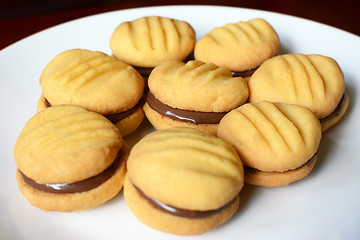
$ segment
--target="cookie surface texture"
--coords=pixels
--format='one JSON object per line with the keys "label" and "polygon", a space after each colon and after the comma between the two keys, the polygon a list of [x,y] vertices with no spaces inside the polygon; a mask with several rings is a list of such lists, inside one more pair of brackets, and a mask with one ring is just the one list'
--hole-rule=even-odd
{"label": "cookie surface texture", "polygon": [[277,34],[270,24],[263,19],[257,18],[245,22],[241,21],[236,23],[229,23],[223,26],[215,28],[205,35],[196,43],[194,51],[195,60],[196,59],[209,63],[214,63],[219,66],[227,68],[233,71],[246,71],[258,67],[262,62],[278,53],[280,48],[280,40]]}
{"label": "cookie surface texture", "polygon": [[76,105],[103,115],[119,113],[130,109],[136,105],[142,96],[144,88],[144,81],[140,74],[133,68],[129,65],[101,52],[82,49],[71,49],[58,54],[55,58],[50,61],[41,74],[40,79],[40,85],[43,91],[42,95],[52,106],[59,105]]}
{"label": "cookie surface texture", "polygon": [[134,66],[141,67],[154,67],[164,61],[171,60],[184,60],[193,50],[195,43],[195,32],[189,23],[180,20],[163,17],[153,16],[149,16],[121,23],[114,31],[110,41],[110,47],[115,57]]}
{"label": "cookie surface texture", "polygon": [[248,103],[232,111],[221,120],[218,130],[218,136],[232,144],[236,149],[240,156],[244,165],[253,169],[265,172],[270,172],[281,173],[303,167],[317,152],[320,142],[322,136],[320,122],[311,111],[303,107],[295,105],[278,103],[264,102],[254,104]]}
{"label": "cookie surface texture", "polygon": [[329,57],[318,55],[287,54],[274,57],[264,62],[255,72],[250,79],[248,83],[250,91],[249,102],[253,103],[263,101],[279,102],[299,105],[309,109],[320,119],[325,117],[332,113],[339,103],[345,91],[345,85],[343,73],[335,60]]}
{"label": "cookie surface texture", "polygon": [[[152,226],[149,218],[144,216],[153,211],[158,212],[158,218],[152,221],[165,222],[162,216],[181,220],[185,222],[189,221],[195,222],[188,217],[174,216],[168,212],[156,208],[151,204],[144,204],[149,200],[140,197],[139,193],[135,194],[134,186],[139,189],[149,198],[169,206],[190,211],[203,211],[216,210],[220,208],[231,209],[232,214],[221,211],[211,216],[228,216],[226,220],[236,211],[237,202],[236,197],[242,188],[243,184],[243,169],[242,164],[234,148],[223,140],[195,129],[187,128],[172,128],[164,130],[160,130],[150,134],[143,138],[133,147],[127,163],[130,191],[124,188],[125,199],[131,209],[142,208],[147,211],[143,213],[135,210],[134,214],[146,224]],[[186,227],[176,225],[171,228],[178,228],[177,233],[167,229],[157,228],[158,230],[181,235],[200,234],[199,232],[192,232]],[[209,218],[205,217],[194,221],[200,224]],[[225,221],[222,217],[217,220],[211,220],[220,224]],[[210,230],[214,225],[204,227],[204,231]],[[145,203],[138,206],[137,201]],[[129,191],[131,197],[127,197]],[[132,198],[138,199],[132,202]],[[159,223],[159,226],[166,226]]]}
{"label": "cookie surface texture", "polygon": [[[20,189],[28,200],[34,205],[47,211],[76,211],[94,207],[108,200],[117,194],[121,190],[126,170],[125,163],[129,151],[118,130],[111,122],[101,115],[75,106],[54,106],[38,113],[26,123],[17,140],[14,149],[14,159],[18,169],[17,178]],[[120,160],[112,175],[100,185],[89,190],[76,193],[53,193],[36,189],[25,181],[21,174],[41,185],[56,184],[75,184],[85,181],[101,174],[113,164],[116,159]]]}

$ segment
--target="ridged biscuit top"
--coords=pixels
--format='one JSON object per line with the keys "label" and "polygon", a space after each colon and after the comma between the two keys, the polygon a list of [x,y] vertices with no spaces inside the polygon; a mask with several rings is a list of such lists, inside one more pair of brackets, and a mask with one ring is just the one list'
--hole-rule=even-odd
{"label": "ridged biscuit top", "polygon": [[113,161],[122,145],[122,139],[120,133],[111,122],[101,115],[96,113],[87,111],[79,107],[73,106],[54,106],[38,113],[27,122],[20,134],[16,142],[14,150],[14,159],[19,169],[28,177],[40,183],[71,183],[89,178],[100,173],[108,167]]}
{"label": "ridged biscuit top", "polygon": [[246,21],[242,21],[235,23],[229,23],[221,27],[217,27],[212,30],[201,38],[195,45],[194,53],[195,59],[201,60],[201,61],[214,63],[221,67],[226,67],[233,71],[244,71],[257,67],[265,60],[277,54],[280,48],[280,40],[277,34],[270,24],[263,19],[257,18]]}
{"label": "ridged biscuit top", "polygon": [[82,49],[71,49],[58,54],[55,58],[50,61],[43,71],[40,77],[40,84],[42,88],[44,97],[53,105],[66,104],[78,105],[88,110],[94,111],[104,115],[118,113],[129,109],[136,105],[143,93],[144,85],[144,81],[140,74],[133,68],[129,65],[101,52]]}
{"label": "ridged biscuit top", "polygon": [[232,144],[238,152],[242,160],[244,165],[264,171],[274,171],[281,172],[297,168],[306,163],[316,153],[320,143],[321,135],[321,129],[319,121],[310,110],[300,106],[287,104],[264,102],[254,104],[248,103],[230,112],[221,120],[218,130],[218,136]]}
{"label": "ridged biscuit top", "polygon": [[266,61],[257,69],[248,82],[250,91],[249,102],[256,102],[265,101],[280,102],[300,105],[310,109],[319,119],[328,116],[336,108],[342,97],[345,91],[345,85],[343,73],[335,60],[329,57],[318,55],[286,54],[277,56]]}
{"label": "ridged biscuit top", "polygon": [[127,164],[129,178],[132,183],[140,189],[148,196],[165,204],[184,209],[191,210],[208,210],[217,209],[223,206],[233,199],[239,192],[243,185],[243,169],[242,164],[236,152],[232,146],[224,141],[214,136],[206,134],[197,130],[189,128],[171,128],[169,129],[156,131],[148,135],[139,141],[133,148],[129,156]]}
{"label": "ridged biscuit top", "polygon": [[195,44],[195,31],[187,22],[179,20],[163,17],[153,16],[149,16],[130,21],[121,23],[114,31],[110,41],[110,47],[113,53],[117,58],[126,62],[134,66],[143,67],[155,67],[160,63],[167,60],[183,60],[192,52]]}
{"label": "ridged biscuit top", "polygon": [[197,60],[186,62],[186,64],[180,61],[170,61],[162,63],[151,72],[148,81],[150,91],[162,102],[172,107],[181,109],[205,112],[224,112],[229,111],[243,104],[248,98],[249,93],[246,81],[240,77],[232,77],[232,73],[228,69],[220,68],[214,64],[210,63],[206,64]]}

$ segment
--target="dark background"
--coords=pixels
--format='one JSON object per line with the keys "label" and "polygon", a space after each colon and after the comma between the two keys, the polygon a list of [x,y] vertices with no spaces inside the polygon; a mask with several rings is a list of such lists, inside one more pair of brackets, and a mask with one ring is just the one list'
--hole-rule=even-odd
{"label": "dark background", "polygon": [[220,1],[210,0],[206,1],[202,0],[184,0],[180,1],[172,0],[155,0],[151,1],[137,0],[13,0],[7,1],[1,0],[0,9],[0,49],[1,49],[29,35],[58,24],[89,15],[116,10],[147,6],[170,5],[192,5],[192,4],[232,6],[264,10],[287,14],[321,22],[347,31],[360,36],[360,19],[359,15],[360,9],[359,4],[354,1],[345,0],[341,1],[337,0],[269,0],[224,0]]}

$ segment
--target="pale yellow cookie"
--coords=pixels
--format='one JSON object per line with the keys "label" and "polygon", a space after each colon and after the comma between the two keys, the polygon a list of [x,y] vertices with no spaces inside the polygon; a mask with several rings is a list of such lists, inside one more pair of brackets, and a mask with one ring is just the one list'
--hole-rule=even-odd
{"label": "pale yellow cookie", "polygon": [[[128,159],[127,166],[128,171],[127,175],[128,179],[124,188],[125,200],[132,211],[143,223],[164,232],[182,235],[200,234],[213,228],[227,221],[234,213],[238,206],[238,194],[243,185],[243,169],[242,164],[235,150],[231,145],[219,138],[195,129],[179,127],[156,131],[144,137],[133,147]],[[176,211],[166,211],[170,208]]]}
{"label": "pale yellow cookie", "polygon": [[[76,105],[101,114],[105,116],[117,114],[124,115],[124,112],[135,112],[142,109],[139,102],[143,94],[145,84],[144,80],[138,72],[129,65],[105,54],[101,52],[82,49],[71,49],[63,52],[57,55],[44,69],[40,77],[40,85],[43,91],[37,106],[38,111],[51,106],[66,104]],[[133,121],[133,125],[129,126],[123,134],[124,136],[130,133],[129,129],[136,129],[138,125],[142,122],[143,118],[135,118],[139,121]],[[122,118],[118,116],[115,124],[126,125],[120,122],[130,116],[127,115]]]}
{"label": "pale yellow cookie", "polygon": [[196,59],[209,63],[214,63],[219,66],[238,72],[254,69],[267,59],[277,54],[280,49],[280,40],[277,34],[270,24],[266,21],[264,19],[256,18],[244,22],[242,21],[235,23],[229,23],[223,26],[215,28],[205,35],[196,43],[194,51],[195,60]]}
{"label": "pale yellow cookie", "polygon": [[110,47],[115,57],[136,67],[154,67],[164,61],[171,60],[184,60],[193,50],[195,43],[195,32],[189,23],[180,20],[156,16],[146,16],[130,21],[121,23],[114,31],[110,40]]}
{"label": "pale yellow cookie", "polygon": [[75,211],[97,206],[113,197],[121,188],[126,169],[125,162],[129,151],[118,129],[107,119],[101,115],[73,105],[61,105],[42,110],[28,121],[19,135],[14,148],[14,159],[18,169],[17,178],[20,189],[31,204],[47,211]]}
{"label": "pale yellow cookie", "polygon": [[210,63],[207,64],[198,60],[194,60],[186,63],[179,61],[170,61],[164,62],[155,68],[152,72],[149,78],[149,93],[146,99],[147,103],[144,107],[145,113],[153,126],[162,128],[168,125],[173,126],[188,126],[203,129],[209,127],[208,132],[216,133],[217,125],[222,117],[229,111],[245,103],[249,94],[246,81],[240,77],[233,77],[230,71],[224,68],[220,68],[214,64]]}
{"label": "pale yellow cookie", "polygon": [[[261,178],[267,174],[262,173],[271,173],[268,182],[271,178],[271,175],[278,178],[276,185],[285,185],[304,177],[311,171],[312,167],[299,171],[293,171],[302,168],[308,164],[310,159],[315,160],[314,156],[317,152],[320,142],[322,136],[320,122],[311,111],[303,107],[297,105],[278,103],[264,102],[254,103],[255,104],[248,103],[232,111],[221,120],[218,130],[218,136],[232,144],[236,149],[240,156],[244,165],[246,166],[245,171],[249,170],[256,177]],[[267,181],[258,185],[267,186],[274,186],[274,183],[267,183]],[[288,177],[279,178],[277,175],[286,173]],[[253,183],[262,181],[255,180],[248,181],[245,177],[246,182]],[[302,173],[299,178],[299,172]]]}
{"label": "pale yellow cookie", "polygon": [[207,112],[220,112],[232,110],[245,102],[248,97],[248,90],[246,82],[241,77],[234,78],[229,70],[225,68],[221,68],[211,63],[207,64],[198,60],[194,60],[186,63],[179,61],[172,61],[164,62],[153,70],[149,79],[149,90],[161,101],[170,106],[182,109]]}
{"label": "pale yellow cookie", "polygon": [[[250,91],[249,101],[252,103],[263,101],[281,102],[299,105],[309,109],[320,119],[327,117],[336,109],[345,93],[345,83],[343,74],[339,66],[335,60],[329,57],[318,55],[288,54],[277,56],[266,61],[257,69],[250,79],[248,83]],[[348,105],[344,104],[345,110]]]}

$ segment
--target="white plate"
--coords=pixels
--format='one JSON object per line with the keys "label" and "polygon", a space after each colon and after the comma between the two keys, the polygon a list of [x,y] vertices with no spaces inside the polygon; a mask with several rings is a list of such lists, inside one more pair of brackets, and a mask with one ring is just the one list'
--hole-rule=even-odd
{"label": "white plate", "polygon": [[[211,6],[172,6],[133,9],[113,12],[92,16],[69,22],[38,33],[16,43],[0,52],[0,100],[2,112],[0,120],[1,135],[0,140],[0,239],[139,239],[182,239],[184,238],[161,233],[140,223],[128,209],[121,193],[111,201],[95,209],[76,213],[44,212],[30,205],[17,188],[15,177],[16,166],[13,159],[13,147],[17,137],[27,120],[35,114],[35,106],[41,91],[38,82],[41,71],[54,56],[62,51],[74,48],[82,48],[102,51],[110,54],[109,39],[116,26],[123,21],[149,15],[160,15],[188,21],[195,28],[198,38],[213,28],[228,23],[260,17],[269,21],[278,33],[282,43],[283,52],[306,53],[315,53],[330,56],[337,60],[345,74],[347,90],[351,99],[349,112],[339,125],[324,134],[319,151],[319,162],[313,172],[305,179],[285,187],[267,188],[246,186],[241,193],[242,202],[239,212],[226,224],[203,235],[191,237],[186,239],[342,239],[360,239],[360,142],[359,105],[356,100],[359,92],[360,70],[358,58],[360,54],[360,37],[319,23],[285,15],[248,9]],[[140,137],[148,131],[148,126],[142,126],[143,133],[138,133]]]}

